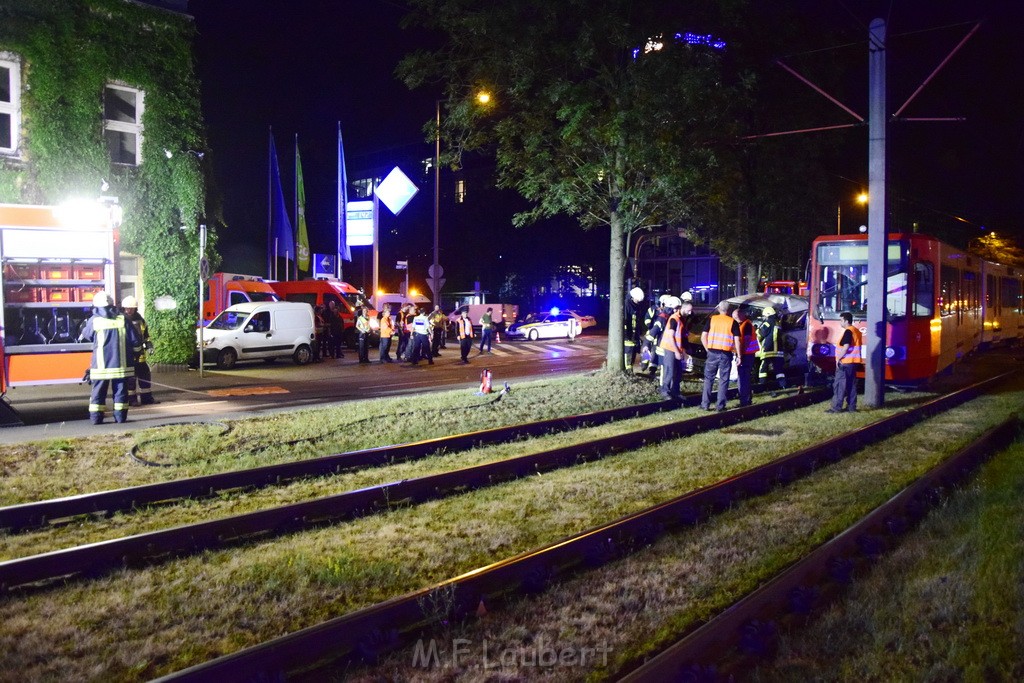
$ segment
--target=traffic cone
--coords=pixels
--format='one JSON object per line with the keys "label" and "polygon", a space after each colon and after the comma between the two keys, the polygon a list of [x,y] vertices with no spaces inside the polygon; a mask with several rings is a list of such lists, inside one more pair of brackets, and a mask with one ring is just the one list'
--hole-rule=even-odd
{"label": "traffic cone", "polygon": [[482,394],[488,394],[492,392],[492,376],[489,369],[485,369],[481,374],[481,381],[479,393]]}

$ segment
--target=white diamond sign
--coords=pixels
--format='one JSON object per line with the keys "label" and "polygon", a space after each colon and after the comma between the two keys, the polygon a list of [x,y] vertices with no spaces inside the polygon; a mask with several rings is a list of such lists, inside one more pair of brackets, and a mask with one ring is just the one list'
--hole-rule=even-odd
{"label": "white diamond sign", "polygon": [[414,185],[404,173],[396,165],[376,189],[375,194],[395,215],[399,214],[418,191],[418,187]]}

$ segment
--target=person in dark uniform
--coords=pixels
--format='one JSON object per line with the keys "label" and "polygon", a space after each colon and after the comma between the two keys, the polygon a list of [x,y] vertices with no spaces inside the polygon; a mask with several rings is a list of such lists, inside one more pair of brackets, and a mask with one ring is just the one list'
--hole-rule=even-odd
{"label": "person in dark uniform", "polygon": [[849,312],[843,312],[840,316],[842,320],[844,329],[835,353],[836,363],[836,371],[833,388],[834,393],[830,408],[824,412],[835,413],[843,411],[844,399],[846,404],[846,412],[857,412],[857,371],[862,369],[863,357],[863,337],[861,332],[853,326],[853,315]]}
{"label": "person in dark uniform", "polygon": [[92,424],[97,425],[103,423],[107,391],[112,388],[113,398],[113,416],[116,423],[124,423],[127,419],[129,405],[127,379],[134,376],[135,357],[142,351],[142,343],[134,328],[116,308],[108,294],[102,291],[93,296],[93,315],[87,322],[80,336],[80,341],[94,343],[89,378],[92,388],[89,406],[89,413]]}
{"label": "person in dark uniform", "polygon": [[138,311],[138,303],[134,296],[129,295],[124,298],[122,305],[125,319],[133,326],[143,346],[142,350],[135,359],[134,370],[134,377],[128,379],[129,404],[133,406],[154,404],[158,402],[152,397],[151,384],[152,373],[148,363],[147,352],[153,351],[153,347],[148,330],[148,325],[143,317]]}

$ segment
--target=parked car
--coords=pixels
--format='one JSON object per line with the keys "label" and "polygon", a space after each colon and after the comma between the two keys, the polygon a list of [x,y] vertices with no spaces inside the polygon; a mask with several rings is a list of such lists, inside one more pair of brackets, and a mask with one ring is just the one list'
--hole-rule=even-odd
{"label": "parked car", "polygon": [[[204,328],[197,331],[197,354],[201,350],[203,364],[215,363],[219,369],[230,369],[239,360],[261,359],[269,362],[284,357],[291,357],[296,364],[302,365],[312,361],[312,346],[315,335],[313,311],[309,304],[297,302],[254,302],[233,305],[227,308]],[[199,350],[199,337],[202,333],[202,348]]]}
{"label": "parked car", "polygon": [[527,339],[534,341],[539,339],[562,338],[569,338],[577,335],[583,330],[578,317],[568,312],[553,312],[545,314],[530,314],[525,319],[510,326],[507,331],[508,338],[517,339]]}

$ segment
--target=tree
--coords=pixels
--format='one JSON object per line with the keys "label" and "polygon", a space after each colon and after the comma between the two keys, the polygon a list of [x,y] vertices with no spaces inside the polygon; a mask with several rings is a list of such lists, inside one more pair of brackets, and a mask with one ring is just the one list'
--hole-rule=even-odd
{"label": "tree", "polygon": [[[703,235],[734,232],[737,215],[726,207],[739,172],[731,149],[753,85],[712,36],[725,27],[735,26],[741,2],[637,3],[630,0],[510,0],[500,3],[479,3],[468,0],[411,0],[412,12],[406,22],[442,31],[446,38],[440,50],[416,52],[402,61],[397,72],[411,88],[434,82],[442,86],[448,99],[442,128],[450,163],[457,164],[462,152],[493,146],[497,160],[499,186],[514,188],[533,205],[512,219],[517,226],[560,213],[575,216],[583,227],[610,229],[609,329],[606,370],[622,369],[624,277],[627,240],[635,232],[671,223]],[[494,93],[490,107],[476,106],[472,94],[482,88]],[[687,41],[686,32],[700,35]]]}

